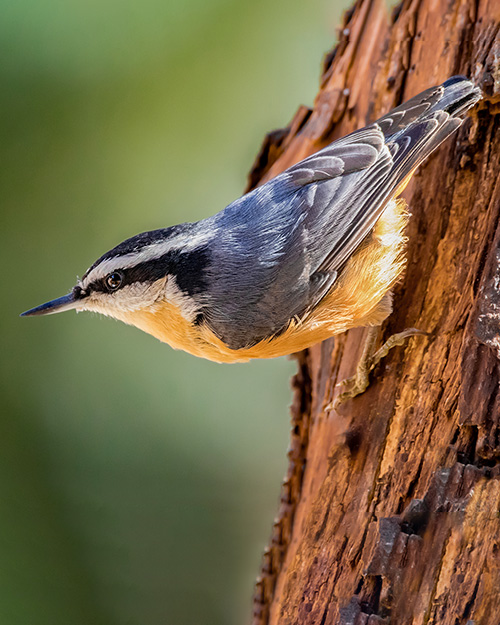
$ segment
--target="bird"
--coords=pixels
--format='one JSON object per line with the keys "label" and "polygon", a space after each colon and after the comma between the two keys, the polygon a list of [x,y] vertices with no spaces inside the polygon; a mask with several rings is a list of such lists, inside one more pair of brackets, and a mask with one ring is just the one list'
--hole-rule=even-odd
{"label": "bird", "polygon": [[379,350],[375,350],[378,329],[392,311],[392,290],[404,271],[406,242],[404,231],[408,218],[406,203],[400,196],[416,169],[461,125],[468,110],[482,98],[481,90],[464,76],[453,76],[438,86],[431,87],[388,112],[378,120],[335,141],[237,199],[217,213],[202,220],[144,232],[122,242],[96,260],[68,294],[24,312],[21,316],[47,315],[69,310],[97,312],[135,326],[177,349],[217,362],[231,363],[293,354],[354,327],[370,327],[356,374],[346,382],[352,387],[342,395],[342,400],[364,391],[370,370],[393,347],[421,331],[411,328],[392,336]]}

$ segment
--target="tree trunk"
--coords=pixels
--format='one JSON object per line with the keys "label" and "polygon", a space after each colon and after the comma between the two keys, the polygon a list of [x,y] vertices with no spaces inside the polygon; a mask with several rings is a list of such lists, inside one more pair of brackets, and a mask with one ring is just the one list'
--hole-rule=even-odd
{"label": "tree trunk", "polygon": [[500,0],[405,0],[388,19],[383,0],[361,0],[345,15],[337,46],[327,57],[313,111],[301,106],[289,128],[269,134],[250,176],[250,187],[270,177],[337,138],[368,123],[411,96],[460,72],[470,77],[485,91],[485,100],[472,112],[471,119],[421,167],[404,193],[412,215],[408,227],[408,261],[406,273],[395,291],[394,311],[383,328],[384,337],[414,326],[430,334],[412,338],[405,347],[393,349],[375,370],[368,391],[331,412],[324,408],[338,392],[337,383],[354,373],[366,330],[360,328],[298,354],[299,372],[295,378],[290,463],[281,498],[280,508],[255,592],[253,625],[405,624],[500,624],[500,145]]}

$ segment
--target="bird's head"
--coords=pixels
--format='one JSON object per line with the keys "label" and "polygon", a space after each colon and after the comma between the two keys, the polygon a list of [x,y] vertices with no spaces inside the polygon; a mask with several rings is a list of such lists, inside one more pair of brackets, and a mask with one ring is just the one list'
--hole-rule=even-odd
{"label": "bird's head", "polygon": [[24,312],[21,316],[48,315],[68,310],[93,311],[136,325],[134,317],[146,312],[154,312],[167,302],[176,305],[186,319],[196,318],[198,306],[192,297],[203,290],[204,271],[207,263],[206,239],[198,234],[195,224],[182,224],[174,227],[146,232],[126,240],[100,257],[87,271],[68,294]]}

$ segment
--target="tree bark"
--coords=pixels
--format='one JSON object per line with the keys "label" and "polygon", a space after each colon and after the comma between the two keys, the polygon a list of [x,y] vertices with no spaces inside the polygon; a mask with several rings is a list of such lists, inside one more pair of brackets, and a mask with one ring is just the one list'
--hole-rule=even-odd
{"label": "tree bark", "polygon": [[324,407],[338,394],[337,383],[354,373],[366,329],[357,329],[299,354],[295,380],[289,469],[282,490],[280,509],[255,590],[253,625],[405,624],[496,625],[500,622],[500,389],[500,0],[405,0],[388,18],[383,0],[360,0],[345,14],[336,48],[325,59],[320,89],[312,111],[302,106],[288,128],[268,135],[250,177],[250,187],[270,178],[298,160],[371,121],[413,95],[460,72],[472,78],[485,92],[485,100],[471,113],[471,119],[421,167],[404,193],[412,215],[408,227],[408,263],[405,275],[395,290],[394,311],[384,326],[384,338],[411,326],[427,331],[429,336],[412,338],[405,347],[393,349],[373,373],[368,391],[331,412]]}

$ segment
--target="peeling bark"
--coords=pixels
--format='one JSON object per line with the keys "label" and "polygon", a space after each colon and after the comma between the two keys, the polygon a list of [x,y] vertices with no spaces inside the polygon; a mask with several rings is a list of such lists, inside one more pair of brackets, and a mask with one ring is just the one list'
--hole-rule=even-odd
{"label": "peeling bark", "polygon": [[319,92],[312,111],[302,106],[288,128],[268,135],[249,179],[251,188],[337,138],[368,123],[406,99],[458,72],[467,75],[483,88],[486,98],[467,123],[420,168],[404,193],[412,215],[408,228],[408,266],[395,292],[394,311],[384,326],[385,337],[411,326],[427,331],[429,336],[412,338],[406,347],[395,349],[376,368],[369,391],[333,412],[324,408],[338,392],[336,384],[353,373],[362,349],[364,329],[357,329],[298,354],[299,373],[295,376],[290,465],[282,490],[281,503],[254,597],[253,625],[405,624],[496,625],[500,622],[500,17],[499,0],[405,0],[388,18],[383,0],[360,0],[344,17],[337,47],[326,57]]}

